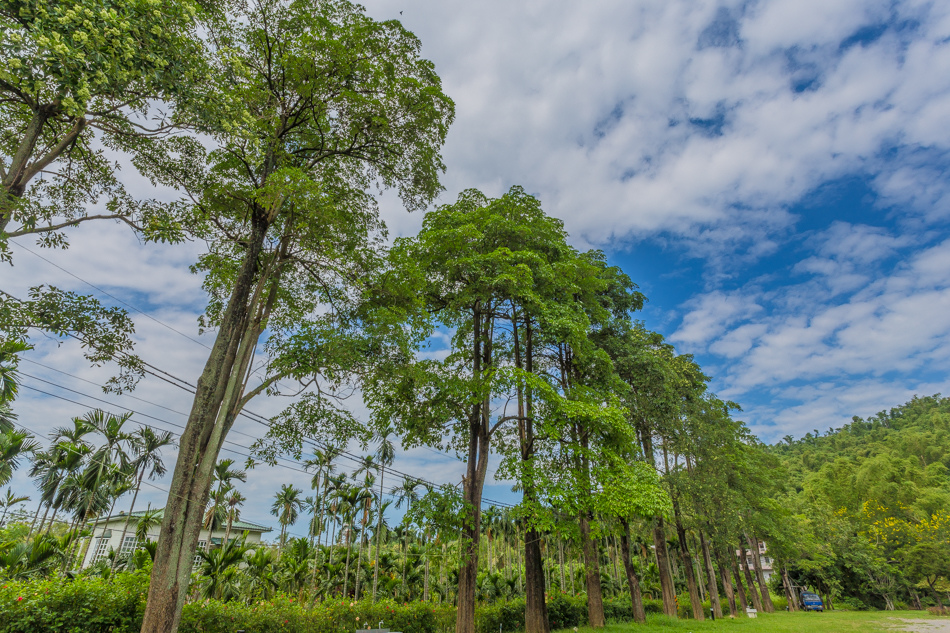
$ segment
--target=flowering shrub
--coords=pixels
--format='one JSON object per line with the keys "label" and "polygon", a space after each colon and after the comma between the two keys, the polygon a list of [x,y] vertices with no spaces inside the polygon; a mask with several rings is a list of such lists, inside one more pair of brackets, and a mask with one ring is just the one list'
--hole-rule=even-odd
{"label": "flowering shrub", "polygon": [[5,582],[0,585],[0,633],[34,633],[82,631],[88,633],[107,631],[114,633],[136,633],[140,630],[148,584],[148,572],[118,573],[113,581],[93,577],[72,581],[64,578],[23,582]]}
{"label": "flowering shrub", "polygon": [[[231,633],[241,630],[257,633],[347,633],[380,626],[405,633],[449,633],[455,629],[455,605],[437,605],[419,602],[403,603],[387,600],[377,602],[334,599],[309,607],[298,603],[294,596],[280,595],[272,599],[248,604],[236,601],[205,600],[189,603],[184,608],[180,629],[181,633]],[[0,633],[139,633],[149,580],[146,570],[117,574],[110,580],[93,577],[0,583]],[[476,630],[481,633],[513,632],[524,630],[525,604],[523,598],[489,605],[479,605],[476,610]],[[586,597],[557,593],[548,597],[547,603],[552,630],[587,625]],[[610,623],[633,620],[629,599],[617,598],[604,601],[605,614]],[[648,613],[660,611],[660,604],[647,600],[645,606]]]}

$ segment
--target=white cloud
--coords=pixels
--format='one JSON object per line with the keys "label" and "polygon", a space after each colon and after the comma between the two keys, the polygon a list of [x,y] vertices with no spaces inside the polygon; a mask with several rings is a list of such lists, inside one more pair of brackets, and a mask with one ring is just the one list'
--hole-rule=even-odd
{"label": "white cloud", "polygon": [[[885,273],[868,264],[891,255],[908,241],[868,227],[851,227],[839,222],[815,239],[820,256],[804,259],[795,269],[816,274],[813,278],[766,291],[754,286],[728,294],[712,292],[693,300],[679,330],[669,338],[730,361],[716,381],[723,395],[742,402],[743,396],[759,401],[766,392],[791,405],[780,415],[769,416],[783,429],[803,430],[826,409],[840,419],[845,405],[863,409],[870,403],[887,404],[886,399],[915,393],[926,381],[918,377],[925,374],[947,375],[950,363],[950,239],[903,258]],[[845,277],[860,265],[867,267],[861,275],[851,275],[856,285],[843,301],[830,302],[842,289],[829,281]],[[876,395],[863,403],[830,395],[840,391]],[[752,421],[761,429],[767,423],[756,414]],[[742,305],[763,306],[759,311],[741,310]],[[927,387],[940,391],[939,383]],[[885,383],[887,388],[871,387]],[[890,407],[902,400],[891,400]]]}
{"label": "white cloud", "polygon": [[[950,8],[940,3],[773,0],[761,3],[649,0],[634,2],[473,2],[369,0],[369,13],[380,19],[398,18],[419,35],[458,110],[446,149],[445,203],[470,186],[496,196],[515,183],[540,196],[548,212],[563,219],[577,244],[624,247],[634,240],[656,239],[704,260],[710,269],[708,291],[686,303],[682,325],[671,338],[686,349],[707,352],[722,365],[725,396],[753,395],[784,388],[785,409],[750,409],[758,425],[770,418],[791,429],[800,419],[839,412],[873,393],[900,400],[922,381],[902,374],[889,388],[885,373],[947,368],[950,247],[944,243],[907,256],[914,231],[892,234],[868,227],[840,224],[813,237],[791,280],[756,281],[727,290],[717,285],[735,270],[788,247],[798,220],[790,208],[817,185],[849,174],[870,174],[881,204],[905,225],[919,229],[950,215]],[[186,270],[202,245],[140,245],[121,227],[100,225],[74,230],[68,252],[42,252],[53,261],[192,336],[203,301],[199,279]],[[205,350],[140,315],[135,317],[142,356],[193,380],[200,372]],[[3,273],[3,288],[16,294],[43,280],[85,293],[88,287],[28,254],[17,251],[13,273]],[[18,406],[24,421],[44,432],[85,409],[25,393]],[[110,370],[86,367],[74,348],[39,339],[38,360],[96,382],[105,381]],[[262,469],[255,475],[253,520],[268,522],[266,497],[290,476],[285,471]],[[135,395],[185,412],[191,404],[186,394],[150,378]],[[393,195],[383,195],[380,205],[394,235],[412,234],[422,222],[422,214],[406,215]],[[401,460],[434,478],[456,479],[455,465],[432,463],[431,455],[409,453]],[[892,25],[877,39],[841,49],[842,42],[861,28],[887,21]],[[122,175],[138,195],[157,195],[135,174]],[[284,403],[278,399],[256,402],[254,408],[270,414]],[[813,391],[791,389],[801,381],[821,381]],[[259,433],[254,423],[242,421],[238,430]],[[904,260],[882,273],[882,266],[899,256]],[[134,404],[159,417],[174,414]]]}

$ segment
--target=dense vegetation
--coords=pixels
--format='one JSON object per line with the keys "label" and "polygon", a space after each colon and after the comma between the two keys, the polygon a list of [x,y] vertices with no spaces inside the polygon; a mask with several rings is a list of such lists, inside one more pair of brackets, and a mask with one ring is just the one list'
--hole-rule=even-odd
{"label": "dense vegetation", "polygon": [[770,449],[781,461],[788,475],[789,489],[776,499],[793,514],[781,529],[782,538],[770,543],[770,548],[785,548],[778,555],[786,558],[793,579],[819,589],[829,598],[844,597],[849,604],[891,609],[905,604],[920,609],[922,593],[940,604],[946,598],[950,583],[950,398],[916,397],[908,403],[865,419],[857,418],[841,429],[830,429],[823,435],[817,430],[796,441],[790,437]]}

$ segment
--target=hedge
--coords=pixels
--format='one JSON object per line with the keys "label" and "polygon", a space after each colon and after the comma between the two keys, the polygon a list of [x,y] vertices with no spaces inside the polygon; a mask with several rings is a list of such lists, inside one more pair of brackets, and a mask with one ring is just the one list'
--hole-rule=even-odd
{"label": "hedge", "polygon": [[[451,605],[436,605],[418,602],[400,604],[391,600],[355,602],[337,599],[321,603],[312,608],[302,608],[291,596],[279,596],[275,599],[249,604],[206,600],[187,604],[184,609],[180,629],[181,633],[232,633],[241,630],[253,633],[352,633],[357,629],[376,628],[382,621],[385,628],[406,633],[447,633],[455,629],[456,608]],[[72,581],[64,579],[6,583],[0,586],[0,633],[139,633],[149,581],[147,571],[118,574],[111,580],[90,577]],[[508,633],[524,630],[525,604],[523,598],[491,605],[479,605],[476,611],[476,632],[481,633]],[[586,597],[553,592],[547,600],[552,631],[587,625]],[[633,619],[629,599],[622,597],[604,600],[605,615],[609,622],[625,622]],[[660,601],[644,600],[647,613],[662,613]]]}

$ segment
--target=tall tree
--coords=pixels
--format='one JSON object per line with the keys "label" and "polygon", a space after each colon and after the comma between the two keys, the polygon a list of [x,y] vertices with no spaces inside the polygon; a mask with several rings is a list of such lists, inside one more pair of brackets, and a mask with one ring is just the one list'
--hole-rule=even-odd
{"label": "tall tree", "polygon": [[[158,156],[147,168],[157,181],[180,187],[193,204],[193,213],[186,214],[187,228],[211,245],[195,269],[206,273],[205,287],[212,296],[203,323],[218,330],[200,377],[172,479],[143,622],[143,633],[175,633],[186,594],[199,530],[220,448],[237,415],[251,399],[291,376],[313,391],[296,403],[293,411],[277,420],[275,433],[299,444],[304,435],[315,435],[322,424],[331,428],[345,424],[346,414],[334,408],[324,389],[348,378],[347,369],[374,357],[361,346],[363,324],[350,319],[353,289],[373,266],[381,225],[369,187],[395,187],[408,209],[423,208],[440,190],[438,175],[443,168],[439,154],[455,106],[445,97],[431,63],[419,57],[420,42],[397,22],[377,22],[346,0],[263,0],[257,3],[228,5],[234,11],[206,25],[213,66],[207,79],[228,103],[242,103],[246,111],[209,131],[210,154],[196,140],[172,139],[168,162]],[[250,387],[250,363],[257,353],[264,354],[262,383]]]}
{"label": "tall tree", "polygon": [[[161,135],[182,122],[177,106],[186,106],[199,97],[203,62],[196,30],[196,4],[179,0],[163,3],[160,11],[149,0],[121,0],[110,3],[50,0],[41,4],[16,0],[0,2],[0,69],[0,116],[5,128],[0,140],[0,259],[9,259],[7,239],[23,235],[38,235],[45,246],[65,245],[62,229],[96,219],[112,219],[126,222],[142,232],[146,239],[169,239],[175,232],[158,204],[134,202],[122,188],[107,150],[147,152],[150,138]],[[163,102],[166,114],[157,119],[148,116],[156,100]],[[89,213],[105,197],[105,212]]]}
{"label": "tall tree", "polygon": [[375,532],[375,546],[372,599],[375,604],[379,578],[379,566],[380,543],[384,518],[383,505],[383,487],[386,467],[392,464],[395,457],[395,449],[389,437],[390,429],[385,429],[380,435],[380,445],[375,455],[380,465],[380,478],[379,491],[377,499],[377,524]]}
{"label": "tall tree", "polygon": [[215,466],[213,474],[213,482],[217,484],[217,488],[212,495],[212,505],[207,512],[204,522],[204,528],[210,530],[220,529],[220,519],[218,511],[220,504],[224,502],[226,496],[233,488],[231,482],[235,480],[243,482],[247,481],[247,472],[238,468],[233,468],[235,460],[229,458],[219,461]]}
{"label": "tall tree", "polygon": [[[121,548],[126,536],[136,502],[144,477],[148,475],[149,480],[163,476],[166,470],[161,454],[162,449],[173,444],[173,435],[167,431],[156,432],[150,427],[144,426],[133,433],[132,446],[133,455],[132,464],[135,483],[133,496],[119,541]],[[115,557],[113,563],[113,570],[119,557]]]}
{"label": "tall tree", "polygon": [[290,484],[284,484],[275,496],[270,513],[276,517],[281,526],[280,543],[280,549],[282,550],[285,543],[286,530],[288,525],[294,525],[299,517],[299,513],[302,509],[302,491]]}

